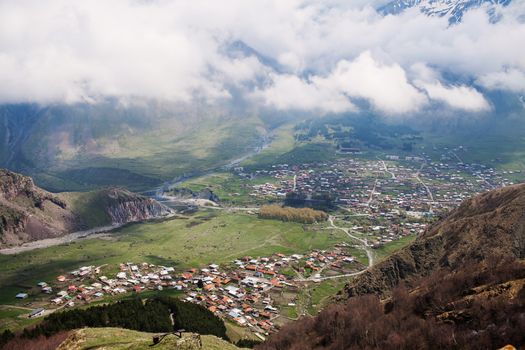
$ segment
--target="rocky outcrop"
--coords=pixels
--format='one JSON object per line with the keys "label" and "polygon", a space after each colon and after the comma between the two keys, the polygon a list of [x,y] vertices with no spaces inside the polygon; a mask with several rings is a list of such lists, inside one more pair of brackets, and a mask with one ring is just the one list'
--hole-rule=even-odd
{"label": "rocky outcrop", "polygon": [[35,186],[33,180],[29,177],[9,171],[5,169],[0,169],[0,196],[4,199],[10,201],[18,201],[21,199],[26,199],[32,205],[41,209],[45,201],[49,201],[59,206],[64,209],[66,208],[66,203],[60,199],[58,197]]}
{"label": "rocky outcrop", "polygon": [[31,178],[2,169],[0,169],[0,245],[16,245],[27,241],[59,236],[76,229],[77,219],[62,199],[35,186]]}
{"label": "rocky outcrop", "polygon": [[36,186],[31,178],[0,168],[0,247],[18,245],[25,242],[48,238],[58,237],[76,231],[89,229],[98,226],[103,226],[145,220],[169,214],[172,210],[150,198],[135,194],[124,189],[116,188],[84,193],[53,194],[43,190]]}
{"label": "rocky outcrop", "polygon": [[410,282],[411,279],[428,275],[441,268],[458,269],[467,264],[479,262],[484,260],[491,256],[504,257],[511,257],[521,259],[525,258],[525,183],[481,194],[466,201],[459,207],[451,212],[449,216],[436,223],[413,243],[379,263],[358,277],[345,288],[345,294],[349,297],[371,293],[378,294],[386,293],[402,281]]}
{"label": "rocky outcrop", "polygon": [[168,215],[172,212],[170,208],[150,198],[138,195],[122,189],[111,189],[106,191],[109,201],[106,210],[111,219],[111,224],[120,224],[145,220]]}

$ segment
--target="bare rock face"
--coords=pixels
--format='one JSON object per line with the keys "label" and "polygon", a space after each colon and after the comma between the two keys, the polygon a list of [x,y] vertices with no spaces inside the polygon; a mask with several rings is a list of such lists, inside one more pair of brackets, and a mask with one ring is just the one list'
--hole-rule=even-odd
{"label": "bare rock face", "polygon": [[[91,228],[95,226],[119,224],[149,219],[170,214],[172,210],[150,198],[138,195],[123,189],[117,188],[107,189],[89,193],[78,193],[74,196],[50,193],[36,186],[31,178],[0,168],[0,247],[17,245],[30,241],[61,236],[76,231]],[[90,222],[90,217],[98,217],[97,223]],[[70,198],[76,198],[77,205],[70,204],[75,202]]]}
{"label": "bare rock face", "polygon": [[2,169],[0,169],[0,245],[16,245],[26,241],[60,236],[76,228],[76,217],[67,206],[65,202],[58,197],[35,186],[31,178]]}
{"label": "bare rock face", "polygon": [[491,256],[510,257],[521,259],[525,258],[525,183],[488,192],[467,200],[447,217],[433,225],[429,230],[416,239],[413,243],[379,263],[358,277],[350,284],[345,287],[347,297],[372,293],[377,294],[387,293],[401,281],[409,281],[414,278],[426,276],[441,268],[457,269],[464,265],[482,261]]}
{"label": "bare rock face", "polygon": [[107,193],[108,201],[106,209],[111,219],[111,224],[120,224],[145,220],[167,215],[171,213],[171,209],[150,198],[138,195],[122,189],[115,188],[104,191]]}

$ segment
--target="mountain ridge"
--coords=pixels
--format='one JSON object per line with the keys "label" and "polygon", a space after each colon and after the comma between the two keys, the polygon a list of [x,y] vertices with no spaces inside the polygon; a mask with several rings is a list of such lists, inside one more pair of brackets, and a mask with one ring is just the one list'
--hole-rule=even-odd
{"label": "mountain ridge", "polygon": [[79,230],[83,230],[105,225],[115,225],[144,220],[166,215],[172,213],[170,209],[150,198],[138,195],[121,188],[110,188],[84,193],[69,193],[53,194],[36,186],[31,178],[5,169],[0,169],[0,246],[11,246],[42,239],[58,237]]}

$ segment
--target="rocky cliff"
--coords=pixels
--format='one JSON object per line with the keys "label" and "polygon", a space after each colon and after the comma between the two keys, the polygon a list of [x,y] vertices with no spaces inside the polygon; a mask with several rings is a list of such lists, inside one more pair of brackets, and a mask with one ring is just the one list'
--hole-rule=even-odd
{"label": "rocky cliff", "polygon": [[58,236],[74,230],[77,226],[78,220],[73,212],[68,208],[66,203],[58,197],[35,186],[31,178],[5,170],[0,169],[0,245],[12,245],[22,243],[26,241]]}
{"label": "rocky cliff", "polygon": [[118,224],[149,219],[169,214],[171,210],[163,205],[149,198],[135,194],[123,189],[115,188],[83,193],[71,193],[53,194],[36,187],[31,178],[0,168],[0,246],[16,245],[29,241],[60,236],[78,230],[82,230],[104,225]]}
{"label": "rocky cliff", "polygon": [[140,221],[167,215],[171,213],[171,209],[150,198],[138,195],[122,189],[114,188],[103,191],[108,199],[106,210],[111,219],[111,223],[116,224],[120,224],[130,222]]}
{"label": "rocky cliff", "polygon": [[352,296],[372,293],[381,294],[389,291],[402,280],[408,282],[413,278],[426,276],[439,269],[443,268],[458,269],[465,265],[482,261],[492,256],[511,257],[521,259],[525,258],[525,183],[496,190],[479,195],[466,201],[448,216],[434,225],[430,229],[408,246],[379,263],[357,278],[345,288],[346,294]]}

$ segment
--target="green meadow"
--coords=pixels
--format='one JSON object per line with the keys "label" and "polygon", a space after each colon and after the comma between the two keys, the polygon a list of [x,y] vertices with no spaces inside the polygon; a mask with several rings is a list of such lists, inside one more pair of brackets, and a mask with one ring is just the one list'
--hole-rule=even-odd
{"label": "green meadow", "polygon": [[115,273],[120,262],[143,262],[171,266],[180,270],[192,267],[197,267],[212,263],[227,263],[241,256],[264,256],[279,252],[284,254],[301,253],[317,248],[326,249],[339,242],[348,240],[341,231],[323,230],[320,226],[259,219],[254,215],[213,211],[199,213],[190,217],[128,225],[114,232],[107,238],[89,239],[8,256],[0,254],[0,304],[16,304],[14,296],[22,290],[39,296],[36,284],[41,281],[52,281],[56,276],[73,270],[83,265],[91,265],[98,266],[108,264],[102,271],[106,274]]}

